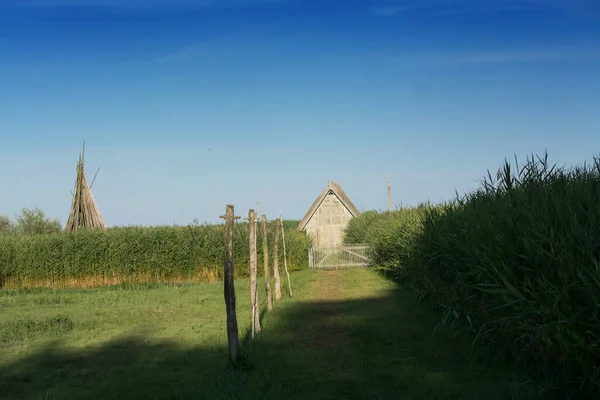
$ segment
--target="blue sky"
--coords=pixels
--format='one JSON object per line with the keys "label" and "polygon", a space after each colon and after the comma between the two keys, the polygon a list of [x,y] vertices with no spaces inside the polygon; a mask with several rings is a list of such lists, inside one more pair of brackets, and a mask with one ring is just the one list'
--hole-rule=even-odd
{"label": "blue sky", "polygon": [[273,219],[281,207],[284,217],[300,219],[330,179],[339,182],[360,210],[387,208],[387,174],[392,173],[393,203],[414,204],[424,200],[440,201],[474,189],[489,168],[494,172],[505,158],[549,151],[551,160],[566,164],[582,163],[600,152],[600,6],[589,0],[421,0],[417,1],[247,0],[0,0],[0,214],[13,216],[23,207],[41,207],[49,216],[67,221],[78,153],[85,139],[88,180],[101,167],[92,191],[108,225],[189,223],[193,218],[216,223],[226,204],[234,204],[240,216],[260,202],[260,210]]}

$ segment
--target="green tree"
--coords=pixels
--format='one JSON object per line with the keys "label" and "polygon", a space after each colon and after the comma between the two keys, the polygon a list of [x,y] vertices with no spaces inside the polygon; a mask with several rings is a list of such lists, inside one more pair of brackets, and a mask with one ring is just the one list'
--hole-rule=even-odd
{"label": "green tree", "polygon": [[13,233],[14,233],[16,228],[14,223],[9,217],[2,215],[0,215],[0,234]]}
{"label": "green tree", "polygon": [[20,234],[48,234],[60,232],[62,228],[59,219],[52,220],[46,217],[44,211],[36,207],[37,208],[31,209],[23,208],[20,215],[16,219],[16,231]]}

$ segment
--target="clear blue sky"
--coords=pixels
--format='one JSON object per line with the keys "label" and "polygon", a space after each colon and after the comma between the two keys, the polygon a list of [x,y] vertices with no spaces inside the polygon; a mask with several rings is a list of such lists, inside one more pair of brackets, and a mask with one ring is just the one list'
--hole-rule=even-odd
{"label": "clear blue sky", "polygon": [[569,164],[585,162],[600,151],[600,5],[590,0],[415,0],[409,1],[251,0],[0,0],[0,214],[13,216],[23,207],[41,207],[50,216],[66,222],[75,175],[75,165],[82,142],[85,138],[88,180],[100,166],[93,192],[108,225],[189,223],[193,218],[214,223],[230,202],[242,216],[260,200],[261,211],[274,218],[280,206],[286,218],[300,219],[330,179],[339,182],[360,210],[387,208],[387,173],[392,173],[393,203],[415,204],[423,200],[439,201],[476,188],[488,169],[495,171],[505,158],[549,151],[551,160]]}

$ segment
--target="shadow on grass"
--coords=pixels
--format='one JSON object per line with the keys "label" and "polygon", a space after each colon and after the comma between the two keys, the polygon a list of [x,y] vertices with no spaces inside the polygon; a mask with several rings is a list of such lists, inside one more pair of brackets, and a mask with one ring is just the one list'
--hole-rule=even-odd
{"label": "shadow on grass", "polygon": [[0,399],[85,399],[90,398],[113,399],[439,399],[490,399],[535,398],[526,386],[512,384],[513,376],[507,369],[478,360],[473,363],[473,349],[447,336],[431,335],[437,316],[422,306],[410,307],[415,297],[398,289],[376,298],[336,301],[302,302],[288,300],[276,304],[275,312],[264,318],[261,333],[252,341],[246,332],[239,332],[243,338],[242,348],[248,364],[244,370],[235,370],[228,365],[226,348],[190,347],[181,345],[176,341],[152,342],[143,334],[118,339],[101,347],[77,352],[54,344],[15,363],[0,367]]}

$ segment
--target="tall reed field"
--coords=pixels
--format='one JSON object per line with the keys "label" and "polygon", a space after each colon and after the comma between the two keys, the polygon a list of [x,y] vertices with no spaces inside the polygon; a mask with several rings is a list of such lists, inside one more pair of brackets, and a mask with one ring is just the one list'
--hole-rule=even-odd
{"label": "tall reed field", "polygon": [[[122,227],[112,228],[107,231],[91,230],[34,235],[0,234],[0,288],[16,288],[37,286],[52,287],[78,287],[97,286],[122,283],[171,282],[197,282],[213,280],[222,276],[224,248],[224,225],[193,225],[188,226]],[[293,222],[284,221],[288,269],[295,270],[306,268],[309,240],[303,232],[296,232]],[[248,275],[249,248],[249,236],[247,222],[238,222],[235,227],[234,240],[235,272],[238,278]],[[274,233],[274,225],[269,223],[268,251],[272,257]],[[262,261],[263,248],[259,225],[257,238],[258,260]],[[280,238],[280,264],[283,268],[283,244]]]}
{"label": "tall reed field", "polygon": [[548,395],[554,394],[561,398],[596,398],[600,390],[600,159],[594,159],[592,163],[568,168],[550,164],[546,156],[528,158],[524,164],[505,162],[495,177],[488,173],[478,190],[441,205],[388,213],[366,213],[353,220],[347,230],[347,241],[366,241],[372,245],[375,258],[388,276],[406,283],[446,311],[444,321],[456,324],[473,335],[474,341],[494,348],[499,357],[510,360],[547,384]]}
{"label": "tall reed field", "polygon": [[358,243],[364,243],[371,246],[371,257],[377,269],[395,279],[401,265],[406,265],[407,261],[413,259],[416,246],[416,242],[422,230],[424,215],[429,205],[422,204],[417,207],[402,209],[398,211],[388,212],[367,211],[357,217],[350,220],[345,232],[344,241],[349,244]]}

